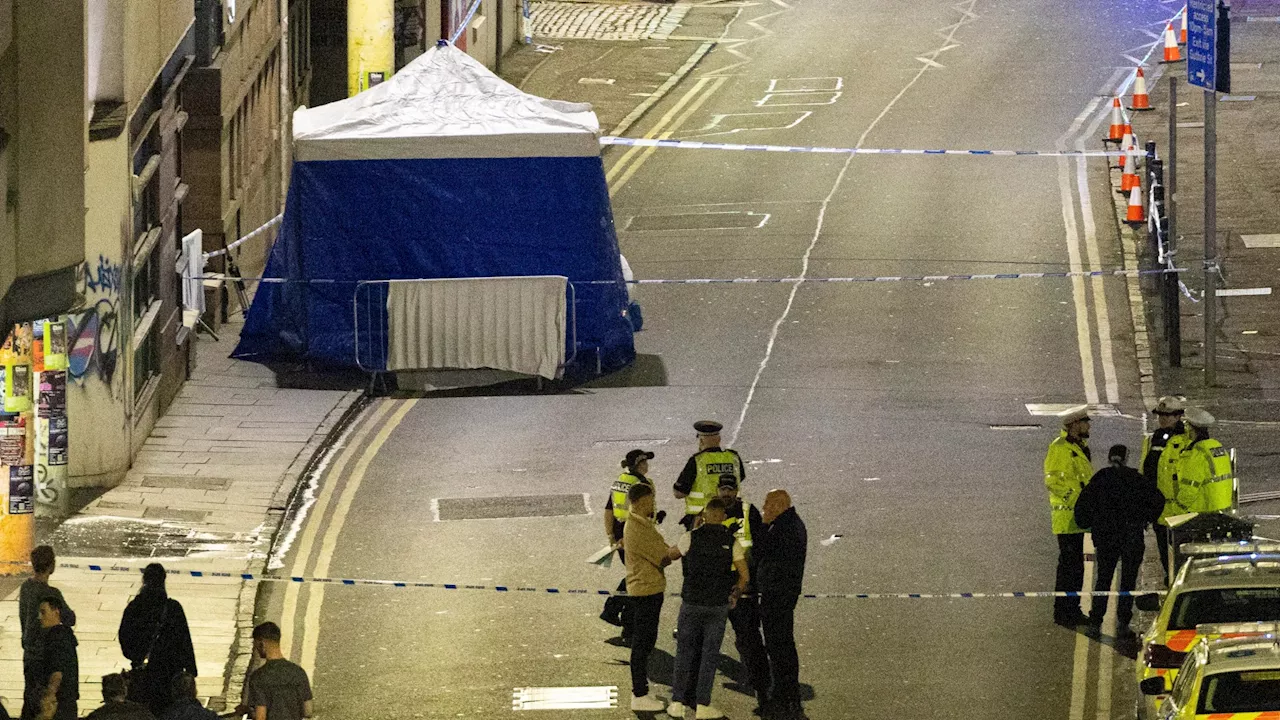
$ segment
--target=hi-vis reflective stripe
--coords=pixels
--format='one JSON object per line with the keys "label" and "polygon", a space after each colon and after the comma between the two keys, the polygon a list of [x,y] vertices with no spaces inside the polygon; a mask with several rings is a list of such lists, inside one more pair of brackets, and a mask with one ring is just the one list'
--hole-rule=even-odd
{"label": "hi-vis reflective stripe", "polygon": [[[184,570],[171,568],[166,570],[169,576],[196,579],[235,579],[247,581],[292,583],[318,583],[336,585],[452,590],[463,590],[564,595],[623,596],[627,594],[607,589],[587,589],[429,582],[403,580],[263,575],[205,570]],[[1028,591],[1022,592],[865,593],[805,593],[801,597],[811,599],[974,599],[1115,596],[1135,596],[1146,593],[1142,591],[1074,592]],[[119,573],[138,574],[143,568],[130,566],[72,563],[58,563],[57,568],[102,573]],[[1161,595],[1165,591],[1153,591]],[[7,564],[27,564],[17,562]]]}
{"label": "hi-vis reflective stripe", "polygon": [[754,144],[716,143],[670,139],[627,138],[612,136],[602,136],[600,142],[604,145],[733,151],[748,151],[788,153],[879,155],[965,156],[1016,157],[1118,157],[1126,154],[1121,151],[1026,150],[968,149],[917,149],[846,147],[793,146]]}
{"label": "hi-vis reflective stripe", "polygon": [[1216,713],[1208,714],[1198,714],[1196,718],[1205,718],[1208,720],[1280,720],[1280,711],[1265,711],[1263,712]]}

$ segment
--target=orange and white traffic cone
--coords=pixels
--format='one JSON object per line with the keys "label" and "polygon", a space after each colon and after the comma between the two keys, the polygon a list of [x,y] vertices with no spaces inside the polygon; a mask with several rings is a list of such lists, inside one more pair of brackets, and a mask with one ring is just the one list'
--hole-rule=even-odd
{"label": "orange and white traffic cone", "polygon": [[1123,112],[1119,95],[1113,98],[1110,126],[1105,142],[1110,142],[1119,143],[1123,138],[1125,131],[1124,129],[1125,125]]}
{"label": "orange and white traffic cone", "polygon": [[1181,23],[1179,39],[1179,43],[1182,45],[1187,45],[1188,17],[1188,8],[1185,4],[1181,14]]}
{"label": "orange and white traffic cone", "polygon": [[1118,149],[1124,154],[1119,155],[1118,163],[1116,167],[1122,171],[1126,169],[1127,165],[1126,161],[1128,148],[1136,147],[1136,137],[1130,129],[1123,136]]}
{"label": "orange and white traffic cone", "polygon": [[1131,146],[1125,150],[1125,158],[1127,159],[1121,179],[1121,183],[1119,192],[1124,193],[1129,193],[1136,187],[1140,186],[1141,180],[1138,174],[1138,152],[1136,146]]}
{"label": "orange and white traffic cone", "polygon": [[1133,92],[1131,101],[1129,108],[1135,111],[1147,111],[1153,109],[1150,103],[1150,99],[1145,78],[1144,70],[1139,66],[1136,71],[1136,75],[1133,87]]}
{"label": "orange and white traffic cone", "polygon": [[1131,135],[1134,134],[1130,118],[1126,111],[1122,113],[1123,119],[1123,132]]}
{"label": "orange and white traffic cone", "polygon": [[1162,63],[1175,63],[1183,61],[1181,53],[1173,27],[1173,23],[1169,23],[1164,34],[1164,50]]}
{"label": "orange and white traffic cone", "polygon": [[1133,187],[1130,192],[1125,222],[1132,224],[1144,224],[1146,220],[1145,207],[1143,201],[1142,189],[1140,184]]}

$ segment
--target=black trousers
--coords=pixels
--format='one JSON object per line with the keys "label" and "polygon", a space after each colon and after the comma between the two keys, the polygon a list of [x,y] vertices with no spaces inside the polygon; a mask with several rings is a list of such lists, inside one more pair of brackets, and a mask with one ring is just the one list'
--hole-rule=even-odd
{"label": "black trousers", "polygon": [[[1118,564],[1120,569],[1119,591],[1132,592],[1135,588],[1145,549],[1143,535],[1140,531],[1127,536],[1111,537],[1095,535],[1096,576],[1094,586],[1095,593],[1109,591]],[[1128,625],[1132,618],[1134,599],[1131,594],[1117,598],[1117,622],[1120,627]],[[1094,624],[1100,624],[1106,612],[1109,597],[1105,595],[1093,595],[1089,616]]]}
{"label": "black trousers", "polygon": [[[1084,575],[1083,533],[1056,534],[1059,550],[1056,573],[1055,592],[1078,592],[1082,590]],[[1055,617],[1063,617],[1080,612],[1080,599],[1076,597],[1056,597],[1054,607]]]}
{"label": "black trousers", "polygon": [[735,645],[741,662],[747,672],[749,682],[756,693],[768,693],[771,681],[771,674],[769,660],[762,635],[760,613],[756,596],[747,596],[739,599],[735,607],[730,610],[728,618],[735,634]]}
{"label": "black trousers", "polygon": [[771,696],[782,703],[799,703],[799,663],[794,634],[794,611],[798,599],[797,595],[771,596],[761,595],[759,609],[765,647],[772,675],[773,684]]}
{"label": "black trousers", "polygon": [[648,674],[649,659],[658,638],[660,615],[664,597],[664,593],[657,593],[652,595],[628,597],[628,604],[631,614],[631,634],[632,640],[630,661],[633,693],[637,697],[647,695],[649,691]]}
{"label": "black trousers", "polygon": [[1166,588],[1170,585],[1172,580],[1170,572],[1169,561],[1169,545],[1170,535],[1169,528],[1158,522],[1152,525],[1155,534],[1156,544],[1159,555],[1159,559],[1164,575],[1164,581]]}
{"label": "black trousers", "polygon": [[23,665],[24,673],[24,685],[23,704],[20,713],[21,720],[32,720],[40,713],[40,702],[43,686],[36,666],[40,663],[37,659],[28,659],[24,657]]}

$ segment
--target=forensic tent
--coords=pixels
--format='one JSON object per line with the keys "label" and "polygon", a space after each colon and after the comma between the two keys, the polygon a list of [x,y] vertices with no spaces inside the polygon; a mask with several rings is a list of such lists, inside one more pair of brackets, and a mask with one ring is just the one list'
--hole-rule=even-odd
{"label": "forensic tent", "polygon": [[455,47],[433,47],[387,81],[348,99],[294,113],[294,162],[283,221],[233,357],[264,362],[301,360],[312,366],[385,370],[493,368],[549,378],[581,370],[615,370],[634,360],[632,328],[626,315],[628,303],[600,151],[598,120],[589,105],[546,100],[519,91]]}

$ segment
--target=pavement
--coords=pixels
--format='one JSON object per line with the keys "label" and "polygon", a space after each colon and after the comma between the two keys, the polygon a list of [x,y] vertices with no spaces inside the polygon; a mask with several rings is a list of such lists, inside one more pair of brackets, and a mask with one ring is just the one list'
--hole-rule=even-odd
{"label": "pavement", "polygon": [[[1237,452],[1241,494],[1246,497],[1266,497],[1280,489],[1280,454],[1275,451],[1274,429],[1280,418],[1280,291],[1275,279],[1280,263],[1280,21],[1280,3],[1275,0],[1237,0],[1232,3],[1231,93],[1217,103],[1217,228],[1222,270],[1220,289],[1263,289],[1273,294],[1220,297],[1217,328],[1217,384],[1211,388],[1203,387],[1204,337],[1203,303],[1180,297],[1183,365],[1179,368],[1169,367],[1161,330],[1164,320],[1154,293],[1148,292],[1148,306],[1161,392],[1183,393],[1205,406],[1221,420],[1215,435]],[[1186,82],[1186,63],[1160,67],[1163,76],[1152,89],[1153,112],[1133,113],[1134,128],[1143,142],[1154,140],[1167,165],[1169,153],[1169,85],[1177,82],[1177,205],[1178,265],[1191,270],[1181,276],[1197,301],[1203,296],[1204,93]],[[1270,502],[1246,504],[1250,509],[1274,514],[1280,506]]]}
{"label": "pavement", "polygon": [[[140,569],[150,562],[160,562],[174,570],[259,574],[290,496],[315,455],[361,392],[279,389],[271,372],[258,364],[228,359],[241,326],[234,323],[221,327],[220,342],[203,335],[198,336],[196,368],[172,404],[157,422],[122,484],[99,496],[36,542],[53,544],[61,564],[94,565],[132,570],[104,572],[62,568],[52,578],[78,616],[81,712],[101,704],[100,676],[128,668],[115,637],[123,609],[140,587]],[[212,708],[235,707],[249,657],[256,583],[231,578],[169,576],[168,593],[182,603],[192,631],[199,671],[198,694]],[[12,713],[20,709],[23,685],[16,587],[0,603],[0,691]]]}
{"label": "pavement", "polygon": [[[743,494],[758,503],[768,487],[788,487],[811,534],[805,589],[814,593],[1039,591],[1052,588],[1055,554],[1041,472],[1044,449],[1057,432],[1054,408],[1089,400],[1097,407],[1093,444],[1138,443],[1153,374],[1144,372],[1124,280],[1024,280],[643,286],[637,294],[646,318],[635,367],[583,385],[524,395],[491,391],[378,399],[361,416],[317,486],[317,498],[284,562],[289,574],[453,584],[457,589],[312,585],[272,589],[260,610],[283,621],[291,656],[313,674],[320,713],[347,718],[490,717],[510,712],[522,688],[616,688],[619,708],[597,714],[628,718],[627,653],[598,619],[599,597],[558,590],[612,588],[620,575],[582,562],[603,541],[600,512],[621,455],[634,446],[656,451],[651,476],[664,489],[694,448],[693,420],[722,420],[727,441],[750,462]],[[805,2],[696,2],[665,40],[540,39],[502,63],[507,78],[538,95],[596,103],[606,133],[630,119],[627,136],[810,146],[1015,149],[1094,148],[1105,95],[1125,76],[1124,53],[1149,39],[1144,30],[1175,12],[1168,4],[1033,0],[857,3]],[[612,147],[603,158],[622,250],[639,278],[828,277],[1113,269],[1127,261],[1111,207],[1109,172],[1102,159],[811,155]],[[1051,624],[1048,600],[831,600],[804,601],[795,617],[809,717],[950,717],[1130,718],[1136,698],[1130,645],[1116,641],[1110,627],[1099,642]],[[729,649],[713,699],[732,718],[747,718],[752,706]],[[676,599],[667,603],[652,676],[669,684]],[[723,27],[694,33],[685,26],[713,11],[726,13]],[[567,719],[597,712],[562,708],[539,716]],[[468,585],[532,588],[541,592],[466,590]],[[663,490],[660,507],[678,513],[678,502]]]}

